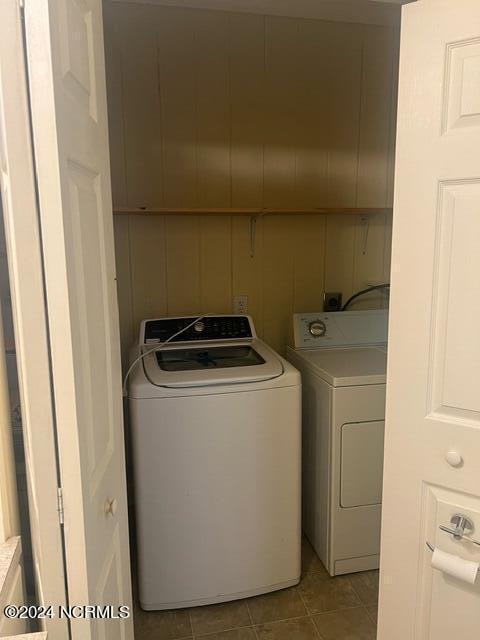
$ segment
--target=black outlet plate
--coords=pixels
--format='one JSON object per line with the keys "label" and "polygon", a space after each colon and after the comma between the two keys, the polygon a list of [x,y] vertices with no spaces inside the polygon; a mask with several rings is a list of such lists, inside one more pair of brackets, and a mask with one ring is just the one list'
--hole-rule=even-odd
{"label": "black outlet plate", "polygon": [[330,312],[341,311],[342,303],[342,292],[324,292],[323,311],[326,312]]}

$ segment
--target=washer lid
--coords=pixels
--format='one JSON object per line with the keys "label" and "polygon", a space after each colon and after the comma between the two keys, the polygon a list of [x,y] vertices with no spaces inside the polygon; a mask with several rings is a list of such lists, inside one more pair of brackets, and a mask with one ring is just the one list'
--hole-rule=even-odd
{"label": "washer lid", "polygon": [[284,370],[281,362],[274,352],[261,342],[257,340],[239,343],[223,343],[219,342],[200,345],[182,345],[182,347],[166,348],[154,352],[144,357],[144,366],[146,374],[151,383],[157,386],[179,388],[184,387],[207,386],[263,381],[275,378],[281,375]]}
{"label": "washer lid", "polygon": [[297,350],[295,355],[305,361],[310,368],[327,382],[333,386],[337,387],[376,384],[386,383],[386,369],[387,357],[386,348],[380,345],[367,347],[328,349],[304,350]]}

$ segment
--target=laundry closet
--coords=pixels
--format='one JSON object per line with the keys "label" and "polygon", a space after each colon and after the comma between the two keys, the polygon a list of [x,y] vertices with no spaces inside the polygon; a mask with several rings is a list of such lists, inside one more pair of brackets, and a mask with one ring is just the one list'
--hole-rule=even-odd
{"label": "laundry closet", "polygon": [[[289,15],[266,15],[262,8],[273,3],[248,3],[251,12],[211,10],[212,3],[169,3],[104,0],[106,66],[117,278],[124,369],[142,319],[165,316],[245,311],[253,317],[258,335],[281,354],[291,339],[292,313],[322,311],[324,292],[341,292],[344,301],[355,291],[389,280],[393,187],[399,24],[399,6],[379,3],[317,3],[291,3]],[[386,294],[378,291],[353,302],[351,309],[380,308],[388,305]]]}
{"label": "laundry closet", "polygon": [[[301,578],[302,529],[330,576],[369,571],[361,580],[375,580],[379,564],[388,296],[392,216],[400,7],[381,3],[286,3],[279,16],[277,3],[235,3],[193,2],[131,2],[104,0],[105,47],[117,285],[123,367],[129,406],[127,460],[136,494],[130,496],[135,513],[139,603],[147,611],[216,605],[296,588]],[[347,304],[350,314],[324,315],[325,303],[340,296],[338,312]],[[356,291],[378,287],[365,295],[351,300]],[[321,348],[331,346],[323,369]]]}

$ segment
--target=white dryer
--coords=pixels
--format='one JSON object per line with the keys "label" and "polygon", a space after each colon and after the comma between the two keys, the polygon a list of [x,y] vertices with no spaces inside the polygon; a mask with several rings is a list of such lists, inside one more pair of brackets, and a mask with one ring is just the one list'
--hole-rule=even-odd
{"label": "white dryer", "polygon": [[303,529],[330,574],[334,575],[379,568],[386,373],[386,350],[388,317],[386,309],[369,311],[295,314],[294,319],[294,347],[287,347],[287,358],[301,371],[303,406]]}
{"label": "white dryer", "polygon": [[[206,316],[162,349],[147,354],[133,372],[129,389],[129,403],[133,445],[140,605],[145,609],[166,609],[207,604],[256,595],[296,584],[300,577],[301,394],[300,375],[296,369],[256,337],[252,320],[246,316]],[[196,318],[166,318],[142,321],[139,342],[132,357],[161,343]]]}

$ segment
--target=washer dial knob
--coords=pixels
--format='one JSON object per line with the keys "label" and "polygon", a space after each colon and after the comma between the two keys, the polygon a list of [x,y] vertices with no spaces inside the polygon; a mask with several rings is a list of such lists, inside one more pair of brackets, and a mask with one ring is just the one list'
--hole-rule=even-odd
{"label": "washer dial knob", "polygon": [[205,327],[205,323],[201,321],[197,321],[194,326],[194,330],[195,332],[200,333],[204,331]]}
{"label": "washer dial knob", "polygon": [[309,333],[313,336],[316,337],[320,337],[325,335],[326,331],[326,326],[324,322],[320,320],[315,320],[311,322],[310,322],[308,326]]}

